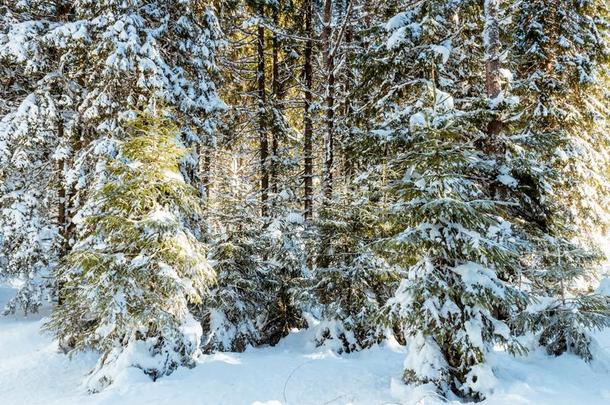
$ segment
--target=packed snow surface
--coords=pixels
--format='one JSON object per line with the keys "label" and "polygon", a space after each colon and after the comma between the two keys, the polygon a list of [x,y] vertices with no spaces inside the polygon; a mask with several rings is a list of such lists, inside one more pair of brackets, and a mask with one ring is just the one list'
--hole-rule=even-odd
{"label": "packed snow surface", "polygon": [[[100,394],[88,394],[82,383],[88,371],[94,367],[97,357],[95,353],[84,353],[69,357],[59,352],[57,344],[51,337],[40,333],[40,327],[48,311],[34,316],[12,316],[0,318],[0,403],[4,405],[139,404],[228,404],[232,405],[249,404],[269,405],[288,404],[380,404],[437,404],[444,403],[427,387],[405,386],[400,380],[406,350],[393,341],[358,353],[339,356],[324,348],[315,348],[310,343],[312,335],[310,331],[293,332],[276,347],[250,349],[243,353],[222,353],[203,356],[195,369],[180,369],[169,376],[153,382],[138,369],[130,369],[123,373],[114,384]],[[492,393],[484,403],[513,405],[526,404],[588,404],[610,404],[610,331],[598,333],[599,360],[589,366],[571,354],[551,358],[541,350],[535,350],[527,357],[512,357],[500,350],[489,358],[497,380]],[[15,293],[14,289],[0,286],[0,308]]]}

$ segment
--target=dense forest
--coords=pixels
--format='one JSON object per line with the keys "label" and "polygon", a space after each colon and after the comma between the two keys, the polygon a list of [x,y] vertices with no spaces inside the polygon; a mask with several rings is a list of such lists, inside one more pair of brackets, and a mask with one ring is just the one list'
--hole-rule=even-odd
{"label": "dense forest", "polygon": [[102,356],[86,379],[92,393],[107,388],[120,368],[135,366],[155,380],[182,366],[192,367],[200,354],[277,344],[294,329],[315,328],[316,343],[343,354],[366,349],[391,337],[407,347],[403,378],[406,384],[433,384],[440,394],[481,401],[491,370],[485,357],[495,347],[526,356],[521,337],[532,334],[551,356],[571,352],[588,362],[594,357],[592,332],[610,325],[610,296],[594,292],[604,258],[599,237],[610,226],[610,3],[604,0],[0,0],[0,276],[21,286],[4,311],[30,314],[49,304],[54,309],[44,325],[66,353],[94,349]]}

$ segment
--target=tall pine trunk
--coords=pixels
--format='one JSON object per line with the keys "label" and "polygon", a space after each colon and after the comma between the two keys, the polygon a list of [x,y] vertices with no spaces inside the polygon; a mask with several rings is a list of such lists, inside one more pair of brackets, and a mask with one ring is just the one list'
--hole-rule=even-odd
{"label": "tall pine trunk", "polygon": [[312,91],[313,81],[313,69],[312,65],[313,49],[313,35],[314,35],[312,23],[313,5],[313,0],[305,0],[305,35],[307,38],[305,47],[304,64],[304,80],[305,84],[304,95],[304,145],[303,149],[304,167],[304,215],[306,220],[311,220],[313,216],[313,153],[312,149],[313,143],[313,127],[310,108],[313,102],[313,95]]}
{"label": "tall pine trunk", "polygon": [[[266,123],[266,111],[265,104],[266,100],[265,89],[265,63],[264,46],[265,34],[263,25],[258,25],[257,32],[257,73],[258,121],[258,127],[260,147],[260,166],[261,177],[260,181],[261,201],[261,217],[267,217],[268,213],[268,202],[269,174],[267,162],[269,153],[268,148],[268,141]],[[264,18],[264,6],[262,3],[259,7],[259,18]]]}
{"label": "tall pine trunk", "polygon": [[[350,93],[352,89],[352,83],[354,79],[354,72],[350,65],[351,52],[349,50],[353,40],[353,31],[351,23],[348,22],[346,27],[345,36],[345,40],[347,45],[347,49],[345,57],[346,71],[345,79],[343,87],[344,97],[344,119],[347,123],[351,123],[351,116],[353,112],[353,107],[350,97]],[[353,132],[351,126],[344,132],[341,141],[342,145],[344,181],[349,185],[351,185],[351,179],[353,176],[352,148],[350,148],[350,139]],[[346,18],[350,18],[351,5],[351,1],[346,12]]]}
{"label": "tall pine trunk", "polygon": [[[58,178],[59,177],[57,195],[58,193],[58,202],[57,223],[61,240],[60,258],[64,257],[69,252],[69,244],[67,207],[68,201],[67,202],[66,182],[64,176],[66,165],[65,157],[63,157],[57,162]],[[59,140],[64,139],[64,123],[60,113],[57,123],[57,136]],[[57,282],[57,297],[59,306],[63,303],[63,288],[64,286],[62,282]]]}
{"label": "tall pine trunk", "polygon": [[[272,91],[275,104],[275,108],[279,108],[279,103],[281,99],[280,89],[279,66],[278,56],[279,50],[279,44],[277,31],[279,24],[279,7],[275,7],[273,11],[273,22],[275,29],[272,39]],[[271,154],[272,154],[271,177],[271,189],[273,194],[277,195],[279,190],[278,183],[278,178],[277,167],[279,160],[278,156],[279,142],[279,128],[273,128],[272,137]]]}
{"label": "tall pine trunk", "polygon": [[[499,22],[498,17],[500,0],[485,0],[485,5],[484,9],[485,15],[484,41],[485,45],[485,62],[486,84],[486,91],[488,99],[495,99],[500,93],[500,53],[501,47],[499,35]],[[496,139],[502,128],[502,123],[499,119],[495,118],[488,123],[487,132],[489,136],[488,145],[488,153],[498,153],[498,147]]]}
{"label": "tall pine trunk", "polygon": [[334,87],[335,80],[334,67],[334,55],[331,38],[332,32],[332,0],[325,0],[324,7],[323,48],[324,46],[324,59],[326,74],[326,94],[325,101],[326,105],[325,124],[326,129],[325,140],[325,153],[323,191],[325,199],[330,200],[332,196],[333,184],[334,136],[334,104],[335,100]]}

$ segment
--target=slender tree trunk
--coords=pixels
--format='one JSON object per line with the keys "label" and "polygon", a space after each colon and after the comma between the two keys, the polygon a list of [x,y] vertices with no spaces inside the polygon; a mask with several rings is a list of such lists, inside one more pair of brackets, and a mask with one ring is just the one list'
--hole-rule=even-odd
{"label": "slender tree trunk", "polygon": [[[61,256],[64,256],[67,251],[67,237],[66,233],[67,227],[67,201],[64,177],[65,169],[65,158],[62,157],[58,162],[58,173],[59,177],[58,186],[58,215],[57,222],[58,220],[59,231],[62,241]],[[63,119],[59,117],[57,125],[57,138],[60,140],[64,139],[64,126]]]}
{"label": "slender tree trunk", "polygon": [[[485,62],[485,79],[486,94],[489,100],[494,99],[500,94],[501,88],[500,59],[501,45],[499,31],[499,22],[500,2],[503,0],[485,0],[484,6],[485,22],[484,30]],[[499,140],[499,136],[502,131],[503,125],[502,121],[498,117],[494,117],[487,125],[487,133],[488,137],[483,149],[490,157],[496,158],[501,156],[503,148]],[[490,198],[494,199],[499,198],[498,194],[501,192],[502,188],[498,186],[498,182],[492,180],[489,184],[489,192]],[[507,319],[508,315],[500,306],[493,308],[493,316],[498,319],[503,320]]]}
{"label": "slender tree trunk", "polygon": [[[344,118],[348,125],[351,121],[351,116],[353,112],[353,108],[350,98],[351,87],[354,76],[352,69],[350,67],[350,53],[348,50],[345,61],[346,67],[346,73],[344,85]],[[352,133],[351,124],[346,133],[344,130],[344,135],[342,141],[343,165],[345,180],[351,186],[351,179],[353,176],[353,168],[350,144],[350,140]],[[353,40],[353,33],[351,23],[346,27],[345,40],[349,50],[349,48]]]}
{"label": "slender tree trunk", "polygon": [[210,146],[206,146],[203,153],[204,153],[202,165],[202,180],[206,201],[210,199],[211,193],[212,184],[211,177],[211,157],[212,149]]}
{"label": "slender tree trunk", "polygon": [[[73,216],[75,213],[75,208],[74,203],[77,192],[76,183],[73,183],[67,193],[65,207],[65,232],[64,240],[66,244],[64,247],[65,254],[69,253],[72,247],[71,242],[77,226],[73,220]],[[77,138],[72,145],[73,153],[75,156],[83,149],[83,140],[81,139],[82,133],[82,129],[77,129]]]}
{"label": "slender tree trunk", "polygon": [[311,108],[313,100],[312,85],[313,87],[313,70],[312,66],[313,48],[313,28],[312,24],[313,4],[313,0],[305,0],[305,34],[307,38],[304,57],[304,79],[305,83],[304,96],[304,173],[304,215],[306,220],[311,220],[313,216],[313,158],[312,154],[313,138],[313,128],[310,108]]}
{"label": "slender tree trunk", "polygon": [[[485,24],[483,33],[485,50],[485,80],[486,94],[489,100],[494,99],[499,95],[501,90],[500,83],[500,55],[501,45],[499,35],[499,23],[498,19],[499,11],[499,4],[501,0],[485,0],[484,6]],[[493,117],[487,125],[486,131],[488,136],[483,146],[483,151],[491,157],[500,156],[502,147],[499,141],[499,135],[502,130],[502,122],[497,117]],[[491,198],[496,198],[498,192],[498,188],[495,181],[491,181],[489,187],[489,191]]]}
{"label": "slender tree trunk", "polygon": [[[280,108],[279,103],[281,99],[280,89],[279,66],[278,56],[279,48],[278,33],[274,31],[272,41],[272,91],[276,109]],[[272,155],[271,178],[271,190],[274,195],[278,195],[278,178],[277,167],[278,163],[279,133],[278,134],[279,129],[277,125],[273,128],[272,137],[272,142],[271,151]],[[279,6],[276,6],[273,11],[273,21],[276,31],[279,24]],[[276,120],[278,117],[274,117]]]}
{"label": "slender tree trunk", "polygon": [[[268,166],[267,162],[268,156],[268,143],[266,123],[265,98],[265,64],[264,45],[265,35],[263,26],[259,24],[257,32],[257,57],[258,61],[257,68],[257,82],[258,104],[258,109],[260,152],[260,164],[261,178],[260,182],[261,196],[261,216],[265,218],[268,214],[268,200],[269,178]],[[261,2],[259,6],[259,17],[264,18],[264,6]]]}
{"label": "slender tree trunk", "polygon": [[[494,99],[499,95],[501,90],[500,85],[500,53],[501,47],[499,35],[499,23],[498,19],[500,0],[485,0],[485,25],[484,32],[485,54],[486,86],[486,91],[488,99]],[[502,128],[502,123],[499,119],[494,119],[489,122],[487,130],[489,137],[489,152],[497,152],[496,138]]]}
{"label": "slender tree trunk", "polygon": [[[62,157],[58,162],[58,175],[59,179],[58,184],[58,212],[57,221],[61,238],[60,258],[63,258],[68,252],[69,243],[67,231],[68,230],[67,211],[67,195],[65,187],[64,175],[65,171],[65,158]],[[57,136],[58,140],[64,139],[64,126],[63,119],[60,114],[57,123]],[[63,282],[59,281],[57,284],[57,293],[58,305],[63,304]]]}
{"label": "slender tree trunk", "polygon": [[[61,260],[70,253],[71,247],[72,237],[75,231],[76,226],[72,219],[73,213],[73,203],[76,192],[76,184],[72,184],[69,190],[66,189],[67,182],[65,178],[66,161],[63,157],[58,163],[58,209],[57,222],[61,239],[61,243],[59,255]],[[57,122],[57,136],[59,140],[64,139],[65,135],[65,129],[63,119],[60,115]],[[63,289],[64,283],[58,280],[57,288],[58,305],[62,305],[64,296]],[[79,132],[79,137],[72,146],[74,155],[81,149],[80,131]]]}
{"label": "slender tree trunk", "polygon": [[[326,104],[325,125],[326,129],[325,140],[325,156],[323,190],[325,198],[328,200],[332,197],[333,183],[334,137],[334,103],[335,99],[334,90],[335,77],[334,70],[334,57],[331,40],[332,30],[332,0],[325,0],[324,7],[323,48],[324,46],[324,59],[326,74]],[[340,46],[337,42],[336,46]]]}

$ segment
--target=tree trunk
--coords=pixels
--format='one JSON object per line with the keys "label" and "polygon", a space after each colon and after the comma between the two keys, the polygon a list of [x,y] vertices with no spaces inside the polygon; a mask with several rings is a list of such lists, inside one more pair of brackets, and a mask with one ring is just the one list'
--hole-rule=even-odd
{"label": "tree trunk", "polygon": [[[68,228],[67,213],[67,201],[64,177],[65,169],[65,158],[62,157],[58,162],[58,175],[59,179],[58,184],[58,209],[57,222],[59,229],[59,233],[61,237],[61,241],[60,258],[63,258],[68,252],[69,242],[67,232]],[[64,127],[63,118],[60,116],[57,123],[57,139],[60,140],[64,139]],[[58,305],[63,304],[63,291],[64,283],[60,281],[57,284],[57,295]]]}
{"label": "tree trunk", "polygon": [[[485,25],[484,32],[485,54],[486,84],[486,91],[488,99],[495,99],[500,93],[500,53],[501,47],[499,35],[499,24],[498,17],[500,0],[485,0]],[[490,154],[499,150],[496,139],[502,128],[502,122],[495,117],[488,124],[487,131],[489,138],[488,146]]]}
{"label": "tree trunk", "polygon": [[[325,154],[324,173],[323,190],[325,198],[328,200],[332,197],[333,181],[334,140],[334,84],[335,80],[334,69],[334,55],[331,42],[332,28],[332,0],[325,0],[324,7],[323,48],[324,46],[324,59],[326,74],[326,104],[325,125],[326,129],[325,140]],[[337,42],[336,46],[340,46]]]}
{"label": "tree trunk", "polygon": [[204,189],[205,197],[206,201],[210,201],[209,200],[211,193],[211,188],[212,184],[211,177],[211,157],[212,149],[209,145],[204,148],[204,153],[202,165],[202,181]]}
{"label": "tree trunk", "polygon": [[[258,60],[257,69],[258,117],[260,149],[260,164],[261,178],[260,182],[261,196],[261,216],[265,218],[268,214],[268,199],[269,177],[267,164],[268,154],[268,143],[266,123],[265,98],[265,64],[264,45],[265,35],[263,26],[259,25],[257,31],[257,58]],[[261,2],[259,6],[259,18],[264,18],[264,6]]]}
{"label": "tree trunk", "polygon": [[[281,99],[280,89],[279,66],[278,58],[279,44],[277,32],[273,32],[272,42],[272,91],[275,104],[275,108],[279,109],[279,102]],[[272,142],[271,151],[272,155],[271,178],[271,189],[274,196],[278,195],[278,176],[277,169],[278,161],[279,135],[277,126],[273,128],[272,137]],[[273,20],[274,26],[277,31],[279,24],[279,6],[275,6],[273,13]],[[278,117],[274,117],[275,120]]]}
{"label": "tree trunk", "polygon": [[[353,176],[353,167],[351,153],[351,148],[349,147],[353,131],[352,131],[351,125],[344,133],[343,139],[341,141],[342,145],[344,180],[347,184],[351,186],[351,179]],[[345,59],[346,68],[346,73],[344,85],[344,120],[349,125],[353,111],[352,104],[350,98],[351,87],[354,76],[352,69],[350,67],[350,53],[348,50]],[[345,40],[349,51],[353,38],[353,33],[351,24],[346,27]],[[346,19],[347,17],[347,10],[346,12]]]}
{"label": "tree trunk", "polygon": [[[57,219],[59,228],[59,232],[62,239],[62,246],[60,255],[63,257],[66,253],[67,249],[67,237],[66,233],[67,229],[67,207],[66,209],[67,202],[64,176],[65,168],[65,158],[62,157],[58,162],[58,173],[59,177],[58,186],[58,217]],[[64,126],[63,119],[59,117],[57,125],[57,139],[60,140],[64,139]]]}
{"label": "tree trunk", "polygon": [[[64,175],[66,167],[66,161],[63,157],[58,163],[58,208],[57,223],[61,239],[61,243],[59,255],[61,260],[70,253],[71,247],[71,241],[77,225],[72,221],[73,210],[72,206],[76,192],[76,184],[72,184],[69,190],[66,189],[66,180]],[[59,140],[64,139],[65,135],[65,129],[63,119],[60,114],[57,123],[57,136]],[[63,303],[63,287],[64,283],[58,280],[57,287],[58,306]],[[76,155],[81,148],[80,131],[78,132],[79,138],[73,144],[73,153]]]}
{"label": "tree trunk", "polygon": [[312,24],[313,4],[313,0],[305,0],[305,34],[307,37],[305,49],[304,62],[304,79],[305,83],[304,96],[304,173],[304,215],[306,220],[311,220],[313,216],[313,158],[312,153],[313,139],[313,127],[310,109],[312,105],[313,99],[312,87],[313,85],[313,70],[312,66],[313,46],[313,28]]}

